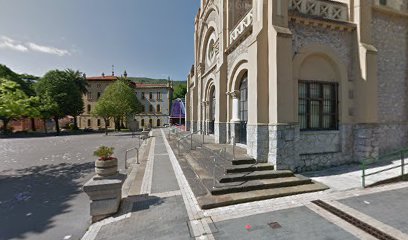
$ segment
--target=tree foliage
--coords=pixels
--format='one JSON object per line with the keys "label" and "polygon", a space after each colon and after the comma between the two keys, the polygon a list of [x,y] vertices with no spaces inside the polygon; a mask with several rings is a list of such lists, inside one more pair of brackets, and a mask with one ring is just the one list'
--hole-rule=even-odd
{"label": "tree foliage", "polygon": [[36,91],[38,96],[49,96],[52,102],[55,102],[58,107],[56,108],[54,107],[50,108],[56,124],[56,129],[59,134],[59,130],[58,119],[62,118],[68,115],[73,116],[77,116],[83,112],[84,104],[81,91],[76,84],[70,77],[67,71],[53,70],[46,73],[36,84]]}
{"label": "tree foliage", "polygon": [[187,92],[187,88],[186,84],[179,84],[175,89],[173,95],[173,100],[179,98],[184,99]]}
{"label": "tree foliage", "polygon": [[3,122],[3,127],[6,132],[7,128],[7,125],[10,120],[25,117],[29,117],[39,115],[35,107],[33,107],[35,103],[38,99],[34,97],[28,97],[26,93],[22,90],[20,85],[17,83],[0,77],[0,118]]}
{"label": "tree foliage", "polygon": [[136,97],[134,90],[129,86],[128,82],[120,79],[111,85],[107,87],[97,103],[94,109],[93,114],[103,118],[106,126],[106,122],[113,118],[115,119],[115,124],[116,128],[120,128],[119,121],[129,116],[130,115],[138,113],[142,111],[142,106]]}
{"label": "tree foliage", "polygon": [[32,75],[26,74],[18,74],[11,70],[11,69],[4,65],[0,64],[0,78],[3,78],[16,83],[20,86],[20,88],[26,95],[30,96],[34,96],[35,92],[32,86],[35,81],[38,80],[38,77]]}

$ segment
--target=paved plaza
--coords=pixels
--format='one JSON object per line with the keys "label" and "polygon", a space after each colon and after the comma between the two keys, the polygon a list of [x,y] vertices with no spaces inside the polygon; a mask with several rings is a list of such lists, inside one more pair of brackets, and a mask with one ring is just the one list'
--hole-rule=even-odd
{"label": "paved plaza", "polygon": [[130,188],[132,192],[125,201],[121,212],[115,216],[104,220],[91,226],[88,232],[84,235],[83,240],[128,239],[314,239],[378,239],[361,229],[313,203],[316,200],[321,200],[342,211],[397,239],[408,239],[408,235],[406,227],[408,222],[408,213],[404,199],[408,197],[408,183],[403,182],[365,189],[354,187],[344,190],[329,190],[235,205],[207,210],[201,210],[190,186],[183,171],[185,170],[179,163],[165,136],[165,130],[154,130],[152,136],[148,141],[149,149],[142,160],[141,165],[133,170],[144,175],[135,180]]}
{"label": "paved plaza", "polygon": [[1,158],[0,173],[0,240],[13,239],[39,239],[43,240],[54,239],[80,239],[89,226],[90,219],[89,212],[89,199],[82,189],[83,184],[94,175],[94,160],[93,152],[99,145],[115,146],[115,154],[120,160],[119,168],[124,170],[124,154],[125,150],[138,144],[136,139],[127,134],[118,134],[114,136],[105,136],[101,134],[91,134],[87,135],[29,138],[17,139],[0,139],[0,154]]}

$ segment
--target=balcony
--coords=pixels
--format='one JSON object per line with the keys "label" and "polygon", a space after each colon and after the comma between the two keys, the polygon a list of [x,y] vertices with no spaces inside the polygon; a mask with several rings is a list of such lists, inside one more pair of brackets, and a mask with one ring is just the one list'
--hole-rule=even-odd
{"label": "balcony", "polygon": [[326,0],[289,0],[289,10],[293,12],[297,12],[303,15],[309,15],[320,18],[332,20],[337,21],[341,21],[348,22],[348,7],[344,4]]}
{"label": "balcony", "polygon": [[237,40],[246,35],[246,33],[250,32],[252,29],[253,18],[253,14],[252,10],[248,12],[243,18],[230,33],[230,45],[231,45],[237,41]]}

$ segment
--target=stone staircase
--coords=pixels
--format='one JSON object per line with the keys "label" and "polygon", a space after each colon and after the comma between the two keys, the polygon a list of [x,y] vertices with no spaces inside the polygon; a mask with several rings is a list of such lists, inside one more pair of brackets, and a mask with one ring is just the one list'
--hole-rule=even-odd
{"label": "stone staircase", "polygon": [[[314,182],[310,179],[287,170],[275,170],[273,165],[266,163],[257,163],[256,160],[247,155],[245,149],[240,148],[236,149],[236,155],[235,160],[232,156],[232,146],[224,144],[205,144],[203,148],[198,146],[193,150],[188,149],[189,141],[186,140],[182,150],[183,154],[178,157],[187,162],[207,191],[207,194],[196,195],[198,203],[202,209],[207,209],[224,206],[279,197],[323,190],[328,189],[325,185]],[[216,154],[222,149],[228,149],[222,154]],[[197,184],[197,181],[189,181],[190,184]],[[171,146],[176,146],[174,140]]]}

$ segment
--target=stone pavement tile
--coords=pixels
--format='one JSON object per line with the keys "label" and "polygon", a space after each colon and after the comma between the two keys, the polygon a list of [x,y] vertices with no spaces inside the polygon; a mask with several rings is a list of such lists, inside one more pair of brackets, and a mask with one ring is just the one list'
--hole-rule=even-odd
{"label": "stone pavement tile", "polygon": [[382,192],[340,200],[339,202],[369,216],[402,232],[408,235],[408,206],[407,202],[408,196],[408,188],[399,189],[390,191]]}
{"label": "stone pavement tile", "polygon": [[166,198],[161,198],[150,196],[146,200],[137,202],[134,203],[131,216],[123,220],[119,221],[103,226],[95,239],[100,240],[106,240],[115,239],[126,240],[143,239],[148,240],[173,239],[175,240],[190,239],[190,232],[187,224],[189,220],[186,210],[184,206],[182,197],[178,196]]}
{"label": "stone pavement tile", "polygon": [[289,239],[316,240],[336,239],[343,240],[357,239],[357,238],[334,224],[321,217],[306,207],[299,207],[295,208],[268,213],[260,214],[242,218],[224,221],[215,223],[215,227],[211,225],[213,234],[216,239],[231,239],[235,240],[242,239],[264,239],[285,240]]}
{"label": "stone pavement tile", "polygon": [[[157,155],[157,154],[153,157],[155,157],[153,169],[152,185],[151,189],[151,193],[158,193],[179,190],[179,188],[177,180],[175,176],[174,171],[172,171],[172,166],[168,155]],[[158,146],[156,141],[156,147],[161,145],[159,145]]]}

